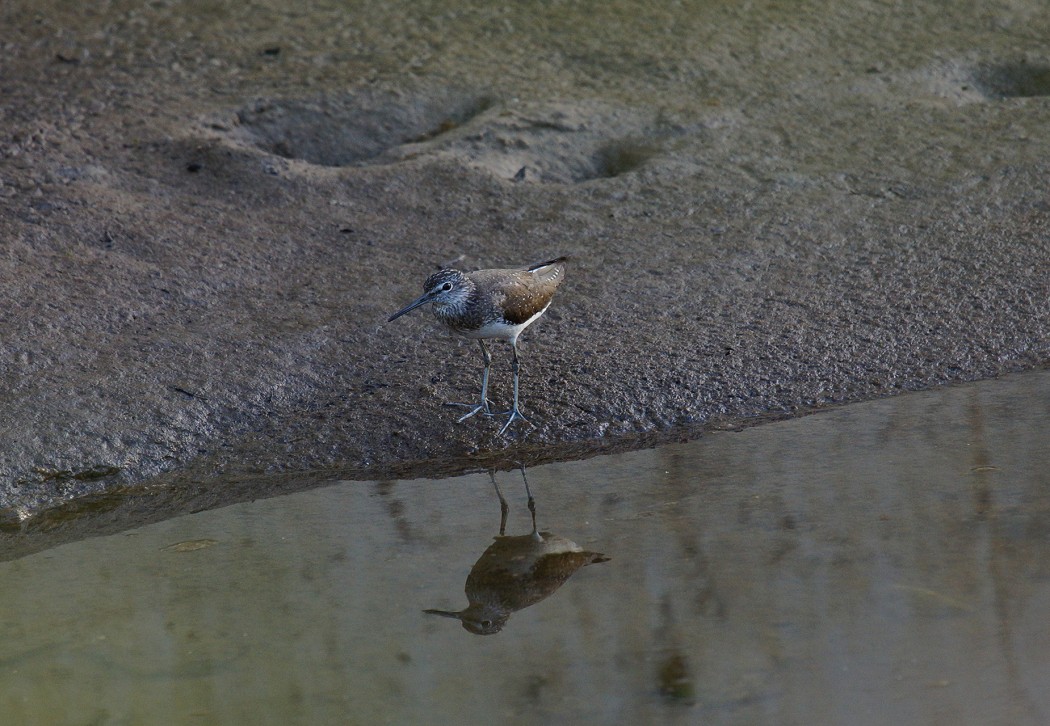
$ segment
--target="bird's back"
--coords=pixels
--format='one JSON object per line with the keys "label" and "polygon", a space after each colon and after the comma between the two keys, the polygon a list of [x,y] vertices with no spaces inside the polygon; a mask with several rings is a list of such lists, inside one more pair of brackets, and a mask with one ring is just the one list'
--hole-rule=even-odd
{"label": "bird's back", "polygon": [[483,295],[491,295],[502,311],[504,319],[512,325],[521,325],[533,319],[548,306],[565,273],[564,258],[558,259],[536,265],[524,270],[502,269],[481,270],[466,274],[475,284],[479,293]]}

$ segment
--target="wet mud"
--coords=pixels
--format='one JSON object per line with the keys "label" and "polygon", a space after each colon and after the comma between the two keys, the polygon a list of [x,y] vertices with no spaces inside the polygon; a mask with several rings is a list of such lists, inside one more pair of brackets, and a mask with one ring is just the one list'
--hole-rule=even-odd
{"label": "wet mud", "polygon": [[[999,9],[994,19],[919,2],[907,11],[823,2],[741,8],[698,2],[663,8],[611,2],[598,9],[451,6],[444,11],[409,4],[291,11],[279,2],[195,12],[176,3],[115,3],[99,9],[16,2],[5,9],[0,152],[0,366],[0,508],[10,528],[129,491],[161,491],[173,481],[189,482],[211,502],[252,495],[229,483],[291,471],[336,471],[362,478],[456,473],[485,466],[637,446],[878,397],[1045,366],[1050,362],[1050,206],[1045,193],[1050,11],[1035,1]],[[523,265],[565,254],[573,260],[551,309],[522,339],[522,404],[534,427],[498,438],[499,421],[477,417],[459,425],[448,402],[474,399],[481,374],[474,345],[446,335],[425,313],[384,323],[438,264],[474,268]],[[492,387],[497,406],[509,397],[509,350],[495,348]]]}

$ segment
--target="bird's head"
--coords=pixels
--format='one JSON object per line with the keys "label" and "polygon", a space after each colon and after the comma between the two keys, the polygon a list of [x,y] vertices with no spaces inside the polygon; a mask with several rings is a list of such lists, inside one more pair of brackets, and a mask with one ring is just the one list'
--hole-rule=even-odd
{"label": "bird's head", "polygon": [[389,322],[427,303],[432,303],[439,309],[446,307],[459,307],[464,305],[471,290],[471,282],[462,272],[450,268],[446,268],[434,273],[427,278],[424,284],[424,294],[398,311],[388,318]]}
{"label": "bird's head", "polygon": [[448,611],[433,609],[423,610],[427,614],[436,615],[460,620],[463,628],[469,632],[478,635],[487,635],[499,633],[503,628],[508,620],[511,613],[500,609],[497,605],[484,605],[480,603],[471,603],[467,608],[461,611]]}

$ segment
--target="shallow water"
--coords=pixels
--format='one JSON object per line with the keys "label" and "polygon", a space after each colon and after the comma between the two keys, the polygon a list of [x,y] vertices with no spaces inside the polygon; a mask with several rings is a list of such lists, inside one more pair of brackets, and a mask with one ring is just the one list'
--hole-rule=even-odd
{"label": "shallow water", "polygon": [[[539,527],[611,558],[579,569],[547,598],[510,614],[500,633],[481,637],[423,609],[464,609],[466,575],[500,529],[500,502],[486,474],[442,480],[355,482],[184,516],[123,533],[70,544],[1,564],[0,706],[7,724],[666,723],[747,724],[1040,724],[1050,722],[1050,486],[1050,372],[1041,372],[868,403],[680,445],[529,469]],[[509,506],[507,535],[528,535],[531,525],[520,473],[495,475]]]}

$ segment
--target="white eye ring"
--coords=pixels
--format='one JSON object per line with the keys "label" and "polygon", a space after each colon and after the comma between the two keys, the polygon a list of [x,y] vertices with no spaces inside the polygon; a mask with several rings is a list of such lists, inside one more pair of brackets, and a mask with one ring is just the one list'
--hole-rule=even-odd
{"label": "white eye ring", "polygon": [[451,290],[453,286],[451,282],[447,282],[442,285],[441,290],[446,291],[447,291]]}

